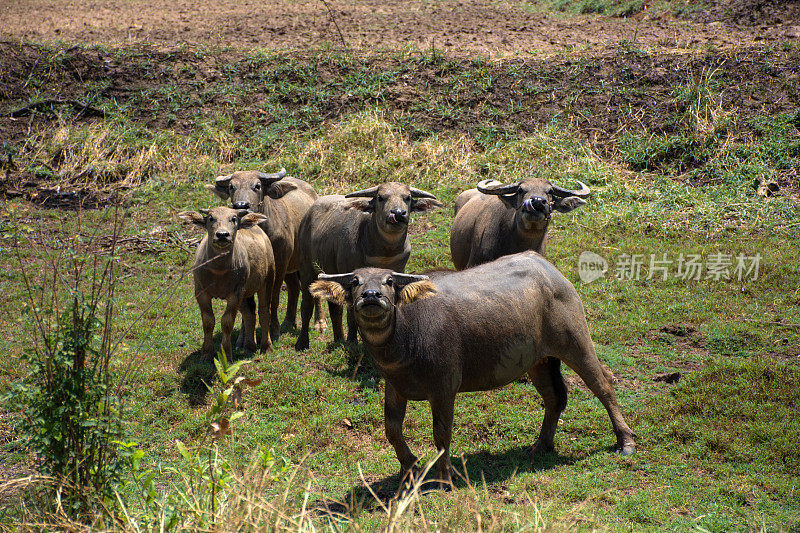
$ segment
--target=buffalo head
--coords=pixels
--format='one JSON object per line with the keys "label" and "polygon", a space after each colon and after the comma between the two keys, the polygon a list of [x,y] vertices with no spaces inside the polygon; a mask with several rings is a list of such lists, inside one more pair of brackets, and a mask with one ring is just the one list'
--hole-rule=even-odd
{"label": "buffalo head", "polygon": [[316,297],[328,300],[339,305],[352,305],[357,323],[365,340],[374,345],[382,345],[392,332],[392,326],[395,318],[394,309],[410,302],[430,296],[436,292],[436,288],[427,276],[400,273],[385,269],[367,267],[350,273],[329,275],[319,274],[319,280],[310,285],[310,293]]}
{"label": "buffalo head", "polygon": [[427,212],[443,205],[431,193],[411,187],[405,184],[396,182],[389,182],[367,189],[357,191],[347,194],[345,198],[357,198],[351,203],[350,208],[356,209],[373,214],[374,219],[380,231],[385,234],[401,234],[407,230],[411,212]]}
{"label": "buffalo head", "polygon": [[518,223],[523,226],[536,226],[548,221],[553,210],[564,213],[580,207],[586,204],[585,198],[589,196],[590,190],[586,185],[578,181],[581,187],[579,190],[570,190],[553,185],[546,180],[533,178],[529,178],[512,184],[504,184],[494,180],[484,180],[477,184],[477,190],[484,194],[497,196],[508,206],[516,210],[518,215]]}
{"label": "buffalo head", "polygon": [[214,184],[205,185],[209,190],[224,200],[230,199],[232,207],[236,209],[248,209],[254,211],[262,211],[262,203],[265,197],[279,198],[296,187],[292,183],[280,181],[286,176],[286,170],[282,168],[280,172],[269,174],[256,171],[239,171],[229,175],[216,177]]}
{"label": "buffalo head", "polygon": [[220,251],[230,250],[233,246],[237,231],[241,229],[251,228],[266,219],[264,215],[256,213],[251,213],[246,210],[237,210],[226,207],[217,207],[209,209],[202,209],[198,211],[185,211],[178,214],[181,219],[204,228],[207,232],[209,245],[214,249]]}

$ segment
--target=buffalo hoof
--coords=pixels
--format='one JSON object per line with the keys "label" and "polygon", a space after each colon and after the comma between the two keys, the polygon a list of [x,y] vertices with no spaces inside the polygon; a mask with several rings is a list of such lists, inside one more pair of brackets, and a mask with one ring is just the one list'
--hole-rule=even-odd
{"label": "buffalo hoof", "polygon": [[534,457],[546,454],[547,453],[552,452],[556,449],[553,444],[548,444],[541,441],[537,441],[534,445],[532,451],[532,456]]}
{"label": "buffalo hoof", "polygon": [[631,444],[627,444],[618,449],[618,452],[623,456],[628,456],[636,453],[636,450],[635,445]]}
{"label": "buffalo hoof", "polygon": [[303,351],[308,349],[309,347],[309,342],[306,338],[305,340],[299,338],[295,345],[295,350],[298,351]]}

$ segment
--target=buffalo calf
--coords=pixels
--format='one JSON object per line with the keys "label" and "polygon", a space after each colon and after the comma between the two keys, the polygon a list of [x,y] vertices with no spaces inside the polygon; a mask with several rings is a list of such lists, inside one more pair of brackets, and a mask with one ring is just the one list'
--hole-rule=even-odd
{"label": "buffalo calf", "polygon": [[198,246],[193,271],[195,294],[201,313],[204,337],[201,353],[206,360],[213,357],[213,333],[215,320],[211,302],[212,298],[225,299],[227,305],[221,320],[222,336],[222,347],[228,357],[232,356],[231,335],[237,311],[242,311],[242,330],[237,343],[237,347],[255,350],[255,312],[253,296],[258,295],[258,316],[261,327],[261,351],[270,351],[272,344],[271,338],[277,338],[279,325],[276,319],[270,323],[270,304],[275,276],[275,263],[270,240],[257,225],[264,220],[265,215],[223,207],[218,207],[207,210],[181,212],[178,216],[182,219],[204,228],[207,233]]}

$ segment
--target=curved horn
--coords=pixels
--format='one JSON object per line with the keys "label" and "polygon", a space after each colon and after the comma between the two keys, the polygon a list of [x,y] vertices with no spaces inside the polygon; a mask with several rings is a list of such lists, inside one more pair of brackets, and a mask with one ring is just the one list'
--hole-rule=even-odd
{"label": "curved horn", "polygon": [[379,186],[375,186],[367,189],[364,189],[349,193],[345,195],[346,198],[359,197],[374,197],[377,193]]}
{"label": "curved horn", "polygon": [[332,281],[343,285],[353,278],[354,273],[350,273],[340,274],[329,274],[321,273],[317,276],[319,280],[323,280]]}
{"label": "curved horn", "polygon": [[280,172],[268,174],[261,172],[258,173],[258,178],[262,181],[270,184],[280,180],[286,176],[287,172],[285,168],[281,168]]}
{"label": "curved horn", "polygon": [[410,187],[410,193],[413,198],[424,198],[437,199],[434,195],[426,191],[412,187]]}
{"label": "curved horn", "polygon": [[232,175],[227,175],[223,176],[218,176],[215,180],[215,185],[219,186],[223,185],[227,185],[231,180],[232,179]]}
{"label": "curved horn", "polygon": [[585,198],[589,196],[591,192],[589,188],[583,183],[577,180],[575,180],[582,188],[578,190],[571,190],[562,188],[552,184],[551,194],[554,196],[561,197],[575,196],[581,198]]}
{"label": "curved horn", "polygon": [[505,195],[517,193],[521,184],[521,181],[513,184],[504,184],[491,179],[480,181],[476,186],[477,190],[484,194],[493,195]]}
{"label": "curved horn", "polygon": [[395,283],[399,285],[407,285],[414,282],[420,281],[429,280],[429,277],[425,275],[417,275],[401,273],[396,272],[392,272],[392,277]]}

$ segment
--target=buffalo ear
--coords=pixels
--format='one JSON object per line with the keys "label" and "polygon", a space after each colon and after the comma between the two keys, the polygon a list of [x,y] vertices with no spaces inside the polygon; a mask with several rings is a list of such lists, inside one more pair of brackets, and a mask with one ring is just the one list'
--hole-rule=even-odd
{"label": "buffalo ear", "polygon": [[296,184],[292,183],[282,180],[271,183],[273,184],[267,186],[265,191],[266,195],[273,199],[278,199],[282,197],[288,193],[298,188]]}
{"label": "buffalo ear", "polygon": [[247,213],[240,217],[239,224],[238,228],[242,229],[247,229],[257,225],[269,218],[260,213]]}
{"label": "buffalo ear", "polygon": [[326,280],[319,280],[312,283],[309,287],[309,291],[312,296],[323,299],[338,305],[343,306],[347,304],[347,293],[340,283]]}
{"label": "buffalo ear", "polygon": [[374,212],[374,197],[373,199],[357,197],[349,200],[348,204],[345,209],[352,209],[368,213]]}
{"label": "buffalo ear", "polygon": [[412,203],[411,212],[428,212],[444,206],[441,202],[435,199],[429,198],[421,198],[419,199],[415,199]]}
{"label": "buffalo ear", "polygon": [[205,227],[206,219],[202,214],[196,211],[184,211],[179,213],[178,212],[178,217],[184,221],[203,227]]}
{"label": "buffalo ear", "polygon": [[437,292],[436,286],[429,280],[423,280],[421,281],[417,281],[404,286],[398,296],[398,306],[429,297]]}
{"label": "buffalo ear", "polygon": [[215,184],[206,184],[206,188],[213,193],[220,197],[223,201],[229,199],[229,192],[228,188],[231,178],[231,174],[226,176],[218,176],[215,180]]}
{"label": "buffalo ear", "polygon": [[588,203],[584,200],[576,196],[570,196],[565,198],[556,198],[553,202],[553,208],[558,211],[562,213],[566,213],[578,208]]}

